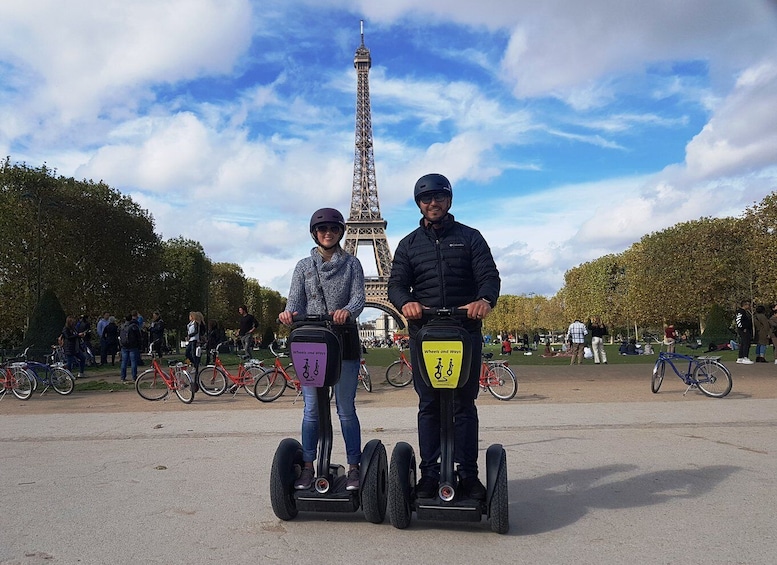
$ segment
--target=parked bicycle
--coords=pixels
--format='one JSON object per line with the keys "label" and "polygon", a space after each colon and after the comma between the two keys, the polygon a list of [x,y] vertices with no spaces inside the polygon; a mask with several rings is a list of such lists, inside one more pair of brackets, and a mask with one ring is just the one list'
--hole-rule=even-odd
{"label": "parked bicycle", "polygon": [[404,387],[412,382],[412,365],[405,355],[403,350],[400,348],[400,358],[389,366],[386,371],[386,379],[389,384],[395,387]]}
{"label": "parked bicycle", "polygon": [[259,400],[263,402],[271,402],[282,396],[287,387],[295,390],[297,399],[301,393],[301,385],[299,380],[296,375],[292,363],[288,363],[285,367],[281,361],[282,358],[288,358],[287,354],[274,351],[272,344],[268,347],[275,357],[273,367],[265,369],[262,375],[257,378],[254,387],[254,396]]}
{"label": "parked bicycle", "polygon": [[518,383],[516,375],[508,365],[507,360],[492,360],[493,353],[486,353],[482,355],[483,361],[481,368],[479,380],[480,387],[484,390],[488,390],[495,398],[505,401],[512,399],[518,391]]}
{"label": "parked bicycle", "polygon": [[214,363],[202,368],[198,376],[199,389],[205,394],[214,397],[223,394],[228,388],[228,382],[233,383],[229,386],[229,390],[234,396],[240,388],[244,388],[251,396],[255,396],[254,387],[256,381],[263,373],[265,369],[261,361],[243,355],[236,374],[232,374],[223,364],[219,356],[219,348],[229,342],[223,342],[210,351],[214,358]]}
{"label": "parked bicycle", "polygon": [[372,392],[372,388],[371,377],[367,367],[364,359],[362,358],[360,362],[360,367],[358,375],[358,380],[363,386],[367,392]]}
{"label": "parked bicycle", "polygon": [[[652,393],[658,393],[664,378],[667,364],[671,367],[675,374],[688,386],[683,395],[686,395],[689,390],[696,388],[709,397],[720,398],[724,397],[732,390],[732,379],[730,371],[719,361],[720,356],[692,356],[661,351],[654,366],[651,383]],[[675,361],[688,362],[687,369],[682,373],[675,365]]]}
{"label": "parked bicycle", "polygon": [[39,384],[44,386],[41,395],[45,393],[49,388],[53,388],[59,395],[68,395],[73,392],[75,384],[75,379],[71,372],[66,369],[63,362],[55,361],[55,351],[48,355],[46,363],[35,362],[28,359],[28,354],[30,347],[27,347],[20,356],[20,360],[24,363],[31,381],[33,392],[36,392]]}
{"label": "parked bicycle", "polygon": [[154,341],[149,347],[149,353],[152,359],[152,368],[145,371],[136,378],[135,385],[136,390],[141,397],[147,400],[154,401],[165,399],[170,391],[174,391],[177,397],[186,404],[193,402],[195,393],[192,380],[183,362],[172,360],[168,361],[168,371],[164,371],[160,365],[158,355],[154,348]]}
{"label": "parked bicycle", "polygon": [[9,361],[0,366],[0,401],[9,391],[20,400],[28,400],[32,394],[33,390],[29,375],[25,367],[23,362],[13,361]]}

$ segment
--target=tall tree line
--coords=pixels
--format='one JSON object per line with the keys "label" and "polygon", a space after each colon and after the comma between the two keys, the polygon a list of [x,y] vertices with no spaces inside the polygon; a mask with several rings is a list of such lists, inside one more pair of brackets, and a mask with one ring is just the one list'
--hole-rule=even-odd
{"label": "tall tree line", "polygon": [[179,238],[164,241],[155,233],[153,216],[129,198],[104,183],[63,177],[45,165],[37,167],[14,163],[7,157],[0,165],[0,348],[16,347],[22,342],[30,320],[44,293],[53,292],[67,315],[89,314],[93,322],[105,310],[119,317],[136,308],[148,318],[154,310],[160,310],[169,328],[185,328],[189,311],[201,311],[210,319],[216,319],[226,328],[237,327],[239,305],[246,304],[258,319],[262,329],[277,330],[275,317],[285,304],[279,293],[260,286],[256,280],[246,277],[239,265],[211,262],[198,242]]}
{"label": "tall tree line", "polygon": [[611,328],[625,333],[646,327],[658,330],[665,322],[689,328],[695,336],[704,333],[710,317],[731,316],[739,301],[746,299],[768,306],[777,302],[777,257],[774,250],[777,239],[777,193],[772,193],[748,209],[740,218],[706,218],[680,223],[664,230],[647,235],[620,254],[607,255],[575,267],[565,273],[565,284],[554,297],[530,296],[503,296],[486,322],[486,330],[494,334],[505,332],[516,334],[565,330],[571,321],[598,316]]}

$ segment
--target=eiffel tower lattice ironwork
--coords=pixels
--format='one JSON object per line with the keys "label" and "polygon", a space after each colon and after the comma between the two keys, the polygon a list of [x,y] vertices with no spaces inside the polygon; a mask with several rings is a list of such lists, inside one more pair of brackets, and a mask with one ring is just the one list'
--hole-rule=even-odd
{"label": "eiffel tower lattice ironwork", "polygon": [[363,21],[361,27],[361,43],[355,52],[354,65],[357,72],[357,88],[354,168],[351,206],[344,242],[344,248],[346,252],[357,255],[359,244],[368,244],[372,246],[377,267],[377,277],[367,277],[365,282],[366,306],[377,308],[389,314],[396,320],[400,327],[404,327],[404,319],[388,299],[387,284],[390,273],[392,258],[385,232],[387,222],[381,217],[378,196],[373,148],[369,86],[369,71],[371,67],[371,55],[364,43]]}

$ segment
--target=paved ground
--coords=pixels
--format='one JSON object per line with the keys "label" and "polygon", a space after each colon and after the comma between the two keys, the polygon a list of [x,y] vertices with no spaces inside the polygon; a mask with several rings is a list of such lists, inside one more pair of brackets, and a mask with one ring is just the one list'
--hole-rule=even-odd
{"label": "paved ground", "polygon": [[[360,512],[342,515],[301,514],[294,522],[279,521],[270,509],[267,482],[273,452],[282,438],[298,435],[301,404],[288,397],[263,405],[243,394],[215,399],[199,397],[189,407],[175,400],[153,403],[142,400],[133,391],[80,393],[64,398],[51,393],[22,402],[7,397],[0,402],[0,564],[123,563],[457,563],[773,563],[777,544],[775,469],[777,465],[777,365],[731,366],[735,388],[726,400],[709,399],[694,391],[683,397],[684,388],[678,379],[666,380],[659,395],[650,394],[650,365],[525,368],[517,398],[506,403],[481,395],[481,449],[492,443],[503,443],[508,455],[511,529],[504,537],[491,532],[487,523],[462,525],[413,521],[408,530],[367,523]],[[364,440],[381,438],[389,452],[399,440],[415,443],[414,392],[376,384],[375,393],[359,392],[358,402]],[[333,460],[342,460],[342,441],[337,433]]]}

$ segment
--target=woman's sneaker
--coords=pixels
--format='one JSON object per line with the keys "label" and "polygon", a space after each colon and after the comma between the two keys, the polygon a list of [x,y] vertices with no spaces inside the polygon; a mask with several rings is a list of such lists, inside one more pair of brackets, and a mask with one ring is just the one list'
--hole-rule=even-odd
{"label": "woman's sneaker", "polygon": [[312,467],[303,467],[300,475],[297,479],[294,484],[294,488],[297,490],[303,490],[308,489],[312,486],[314,478],[314,471]]}
{"label": "woman's sneaker", "polygon": [[352,468],[347,472],[346,489],[347,491],[351,491],[358,490],[360,486],[360,472],[359,468]]}

